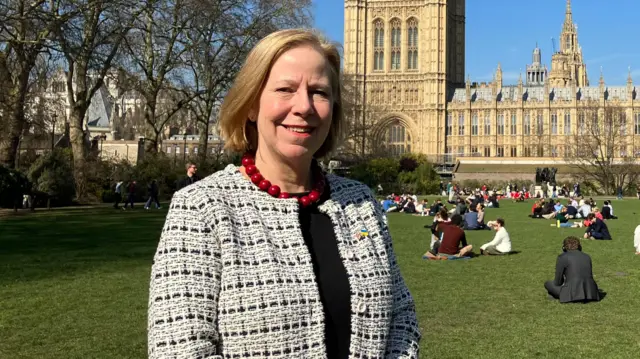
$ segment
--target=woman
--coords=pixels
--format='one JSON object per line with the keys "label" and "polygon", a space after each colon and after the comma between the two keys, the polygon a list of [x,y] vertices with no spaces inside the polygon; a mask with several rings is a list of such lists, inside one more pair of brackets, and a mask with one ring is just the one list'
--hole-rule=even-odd
{"label": "woman", "polygon": [[240,168],[232,165],[176,193],[173,198],[153,264],[149,304],[149,357],[154,358],[228,357],[343,358],[370,357],[417,358],[420,335],[413,300],[400,274],[383,210],[367,187],[354,181],[323,173],[315,160],[327,154],[337,141],[343,121],[340,91],[340,58],[336,47],[306,30],[284,30],[272,34],[260,41],[248,56],[221,108],[219,123],[227,149],[245,153]]}

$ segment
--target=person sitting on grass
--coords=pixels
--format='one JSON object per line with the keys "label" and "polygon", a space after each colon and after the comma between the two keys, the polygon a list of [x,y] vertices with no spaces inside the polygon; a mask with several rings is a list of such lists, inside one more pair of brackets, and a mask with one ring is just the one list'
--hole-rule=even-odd
{"label": "person sitting on grass", "polygon": [[429,216],[436,216],[436,215],[440,210],[441,208],[445,208],[446,210],[446,207],[442,202],[440,199],[437,199],[430,208],[429,211]]}
{"label": "person sitting on grass", "polygon": [[545,286],[550,298],[559,299],[560,303],[581,302],[599,301],[601,299],[600,292],[592,274],[592,262],[590,256],[582,252],[579,238],[570,236],[563,240],[562,254],[557,257],[555,276],[554,280],[545,282]]}
{"label": "person sitting on grass", "polygon": [[460,226],[462,221],[462,217],[456,214],[451,217],[451,222],[438,222],[436,226],[436,231],[438,239],[434,244],[433,249],[424,254],[423,258],[432,259],[438,259],[442,260],[453,259],[467,256],[472,250],[472,245],[467,243],[464,230]]}
{"label": "person sitting on grass", "polygon": [[604,204],[601,210],[601,213],[603,217],[603,219],[608,219],[606,220],[613,219],[617,219],[617,217],[613,215],[613,209],[609,201],[604,201]]}
{"label": "person sitting on grass", "polygon": [[581,227],[579,222],[572,223],[568,221],[570,218],[568,214],[568,209],[567,207],[563,207],[556,215],[556,223],[550,225],[553,227],[564,228],[576,228]]}
{"label": "person sitting on grass", "polygon": [[416,214],[415,212],[414,216],[428,216],[429,214],[429,210],[428,201],[427,199],[423,199],[421,203],[419,203],[416,207]]}
{"label": "person sitting on grass", "polygon": [[590,223],[584,236],[585,239],[596,240],[611,240],[612,238],[609,232],[606,224],[600,219],[596,217],[594,213],[590,213],[587,217],[587,219]]}
{"label": "person sitting on grass", "polygon": [[477,208],[470,208],[470,211],[464,214],[463,217],[463,229],[468,230],[473,230],[482,229],[480,228],[479,228]]}
{"label": "person sitting on grass", "polygon": [[486,255],[499,255],[508,254],[512,249],[510,237],[507,231],[504,227],[505,223],[502,218],[498,218],[494,221],[490,221],[487,225],[497,231],[493,240],[481,246],[480,250],[481,254]]}
{"label": "person sitting on grass", "polygon": [[571,203],[568,203],[567,207],[566,205],[566,217],[570,219],[580,218],[578,212],[577,208]]}

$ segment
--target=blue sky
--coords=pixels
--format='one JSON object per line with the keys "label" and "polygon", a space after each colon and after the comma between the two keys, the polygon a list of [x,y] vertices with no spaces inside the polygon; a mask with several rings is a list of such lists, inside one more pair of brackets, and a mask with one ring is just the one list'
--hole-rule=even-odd
{"label": "blue sky", "polygon": [[[517,1],[511,0],[466,0],[466,71],[473,81],[490,81],[499,61],[502,65],[504,82],[508,84],[517,82],[519,72],[524,71],[527,64],[531,62],[531,55],[537,41],[542,52],[543,61],[549,68],[552,51],[552,36],[555,40],[558,48],[558,39],[564,21],[566,0],[556,0]],[[601,68],[607,85],[622,85],[626,83],[628,68],[631,67],[634,83],[640,84],[640,28],[638,22],[640,11],[640,0],[572,0],[573,20],[578,26],[578,34],[591,85],[597,85]],[[314,0],[315,25],[332,39],[341,43],[343,39],[344,0]]]}

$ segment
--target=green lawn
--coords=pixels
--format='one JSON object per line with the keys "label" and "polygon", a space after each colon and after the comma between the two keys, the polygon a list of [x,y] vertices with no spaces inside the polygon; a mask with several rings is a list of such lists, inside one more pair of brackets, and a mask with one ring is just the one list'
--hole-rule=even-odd
{"label": "green lawn", "polygon": [[[640,317],[638,313],[640,298],[640,257],[635,256],[632,246],[634,230],[640,210],[640,200],[614,201],[615,213],[623,219],[608,222],[614,241],[583,243],[584,251],[592,255],[596,280],[607,295],[602,303],[570,305],[561,305],[546,298],[543,283],[553,275],[555,260],[560,251],[562,239],[570,234],[581,236],[584,229],[560,229],[549,227],[550,221],[529,219],[526,215],[531,204],[516,204],[503,201],[503,208],[488,211],[489,220],[502,215],[518,254],[504,257],[480,257],[465,261],[423,261],[421,257],[428,245],[428,232],[423,227],[430,219],[399,214],[389,216],[396,251],[406,280],[416,301],[423,335],[422,358],[635,358],[640,350]],[[116,211],[108,209],[53,211],[0,219],[0,358],[143,358],[146,354],[146,311],[150,265],[166,211]],[[492,237],[492,231],[468,232],[468,238],[476,248]]]}

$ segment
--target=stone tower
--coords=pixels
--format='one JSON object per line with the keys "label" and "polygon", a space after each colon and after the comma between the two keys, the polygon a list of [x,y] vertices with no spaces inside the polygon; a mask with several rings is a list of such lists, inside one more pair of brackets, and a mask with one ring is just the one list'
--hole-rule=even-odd
{"label": "stone tower", "polygon": [[565,87],[574,84],[578,87],[584,87],[589,86],[586,67],[583,61],[582,50],[578,42],[577,26],[573,22],[572,18],[571,1],[567,0],[565,19],[559,41],[560,51],[552,55],[552,67],[549,76],[549,82],[551,87]]}
{"label": "stone tower", "polygon": [[532,63],[526,67],[526,86],[543,86],[546,78],[547,78],[547,70],[546,66],[543,66],[541,62],[541,50],[536,43],[536,47],[533,52],[532,59]]}
{"label": "stone tower", "polygon": [[408,0],[393,2],[378,0],[345,0],[344,55],[344,68],[345,78],[353,93],[354,110],[345,116],[360,125],[363,134],[360,138],[362,150],[366,152],[363,137],[370,143],[380,144],[385,143],[389,153],[420,152],[434,157],[445,152],[445,116],[448,97],[456,87],[465,87],[465,0],[436,1]]}

